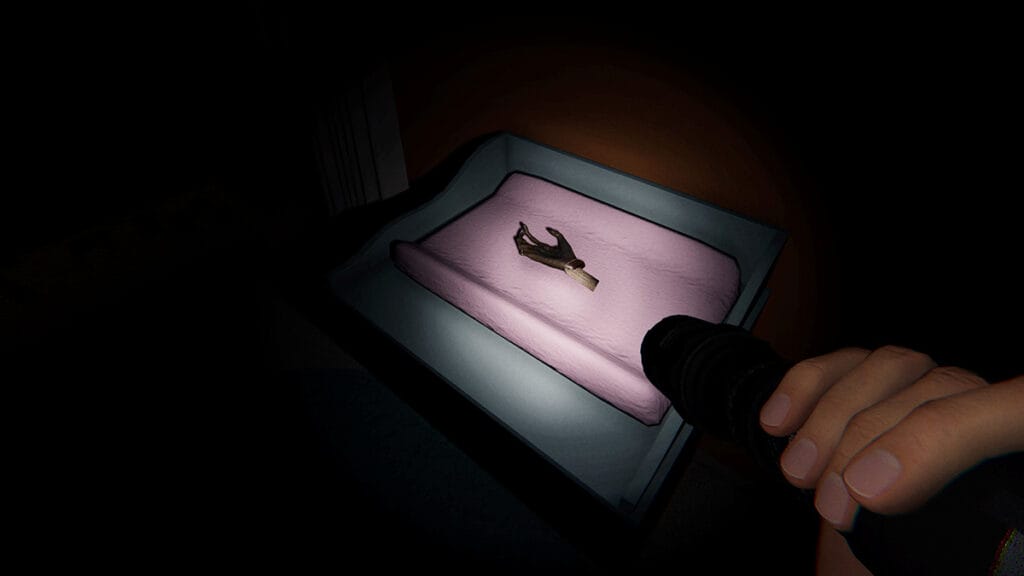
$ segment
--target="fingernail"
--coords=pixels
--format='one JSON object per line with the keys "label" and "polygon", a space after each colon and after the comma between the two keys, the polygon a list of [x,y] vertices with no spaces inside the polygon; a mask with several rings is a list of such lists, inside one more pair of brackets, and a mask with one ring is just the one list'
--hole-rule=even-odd
{"label": "fingernail", "polygon": [[827,475],[821,486],[817,491],[815,501],[815,506],[822,517],[833,525],[840,528],[847,528],[852,522],[852,517],[856,508],[847,492],[843,479],[833,471]]}
{"label": "fingernail", "polygon": [[898,459],[888,451],[878,449],[871,452],[848,467],[844,474],[845,481],[851,490],[862,497],[871,498],[880,494],[890,487],[897,479],[902,471],[902,467]]}
{"label": "fingernail", "polygon": [[762,408],[760,415],[761,423],[766,426],[775,427],[779,425],[783,422],[789,411],[791,406],[791,400],[789,396],[783,393],[772,395]]}
{"label": "fingernail", "polygon": [[815,463],[817,458],[817,448],[814,442],[806,438],[803,438],[788,447],[780,460],[780,465],[787,474],[797,479],[801,479],[805,478]]}

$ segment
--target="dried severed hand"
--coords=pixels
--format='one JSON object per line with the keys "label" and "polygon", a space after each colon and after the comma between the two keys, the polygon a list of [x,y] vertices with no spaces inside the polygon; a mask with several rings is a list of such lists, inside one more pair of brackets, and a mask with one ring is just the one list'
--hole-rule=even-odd
{"label": "dried severed hand", "polygon": [[535,238],[525,224],[520,222],[520,226],[514,238],[519,254],[547,266],[564,271],[575,280],[592,291],[596,288],[599,280],[582,270],[585,266],[585,262],[576,256],[570,244],[558,230],[549,227],[545,230],[558,241],[556,245],[549,245]]}

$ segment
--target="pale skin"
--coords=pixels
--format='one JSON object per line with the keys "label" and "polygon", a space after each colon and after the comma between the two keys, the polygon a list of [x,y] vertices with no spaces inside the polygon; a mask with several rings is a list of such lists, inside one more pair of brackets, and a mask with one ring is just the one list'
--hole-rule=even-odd
{"label": "pale skin", "polygon": [[[918,508],[959,474],[984,460],[1024,449],[1024,375],[990,385],[974,373],[958,368],[937,366],[929,356],[905,348],[885,347],[873,351],[849,348],[804,361],[791,368],[761,411],[761,428],[777,437],[794,436],[779,461],[784,475],[796,487],[815,490],[815,505],[825,524],[838,532],[850,529],[861,506],[881,514],[897,514]],[[823,543],[834,535],[823,531]]]}

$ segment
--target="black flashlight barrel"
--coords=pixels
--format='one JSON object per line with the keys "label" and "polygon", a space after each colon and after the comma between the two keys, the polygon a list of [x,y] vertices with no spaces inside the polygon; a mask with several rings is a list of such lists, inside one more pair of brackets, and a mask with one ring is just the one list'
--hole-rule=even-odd
{"label": "black flashlight barrel", "polygon": [[723,324],[714,324],[688,316],[673,316],[661,321],[649,331],[642,344],[642,361],[646,376],[672,403],[681,416],[698,429],[745,447],[758,462],[780,480],[784,480],[777,466],[778,459],[787,444],[787,439],[773,437],[760,430],[759,411],[792,364],[777,355],[767,343],[751,336],[749,332],[737,327]]}
{"label": "black flashlight barrel", "polygon": [[[699,429],[744,447],[763,468],[781,482],[785,482],[777,462],[789,439],[769,436],[760,426],[759,412],[793,363],[782,358],[766,343],[738,327],[711,323],[688,316],[674,316],[663,319],[646,334],[641,349],[644,374],[671,402],[683,418]],[[852,530],[844,535],[855,554],[876,576],[891,574],[987,574],[1002,552],[1008,535],[1024,533],[1024,455],[1018,453],[990,461],[964,474],[918,511],[898,516],[885,516],[861,509]],[[813,503],[813,493],[792,489],[807,504]]]}

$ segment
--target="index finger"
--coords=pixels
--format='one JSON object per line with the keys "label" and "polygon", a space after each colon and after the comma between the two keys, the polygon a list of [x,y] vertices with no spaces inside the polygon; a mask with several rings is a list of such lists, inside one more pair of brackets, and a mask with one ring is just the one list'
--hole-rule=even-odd
{"label": "index finger", "polygon": [[768,434],[779,437],[786,436],[798,430],[806,420],[819,400],[829,388],[863,361],[869,354],[869,350],[858,348],[845,348],[827,354],[802,361],[792,367],[786,374],[775,391],[764,405],[760,413],[760,420],[762,427]]}

